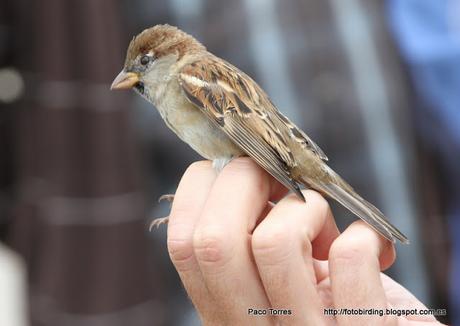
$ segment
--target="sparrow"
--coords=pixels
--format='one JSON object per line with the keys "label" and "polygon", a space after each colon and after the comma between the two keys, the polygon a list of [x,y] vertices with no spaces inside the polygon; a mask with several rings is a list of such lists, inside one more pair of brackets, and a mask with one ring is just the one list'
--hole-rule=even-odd
{"label": "sparrow", "polygon": [[[111,89],[133,89],[156,107],[166,124],[180,139],[188,144],[205,159],[212,160],[214,168],[219,171],[234,158],[241,156],[248,156],[286,187],[297,195],[300,200],[306,201],[301,191],[301,186],[313,189],[335,200],[364,221],[384,237],[394,243],[396,239],[403,243],[409,243],[408,238],[389,222],[382,212],[355,192],[352,187],[327,165],[328,158],[320,147],[305,133],[280,112],[260,86],[249,76],[231,64],[209,52],[197,39],[174,26],[166,25],[157,25],[143,31],[132,39],[129,45],[123,69],[113,81]],[[165,217],[153,223],[157,225],[167,221]],[[165,196],[170,200],[173,196]]]}

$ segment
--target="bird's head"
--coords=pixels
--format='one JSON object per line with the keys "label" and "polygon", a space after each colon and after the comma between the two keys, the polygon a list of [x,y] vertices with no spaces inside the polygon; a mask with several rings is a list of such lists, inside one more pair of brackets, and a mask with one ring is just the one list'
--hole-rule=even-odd
{"label": "bird's head", "polygon": [[201,51],[205,50],[204,46],[194,38],[176,27],[168,25],[157,25],[145,30],[133,38],[129,45],[123,69],[114,80],[110,89],[128,89],[133,88],[143,95],[148,90],[152,88],[158,83],[162,81],[171,70],[170,68],[186,55],[197,51]]}

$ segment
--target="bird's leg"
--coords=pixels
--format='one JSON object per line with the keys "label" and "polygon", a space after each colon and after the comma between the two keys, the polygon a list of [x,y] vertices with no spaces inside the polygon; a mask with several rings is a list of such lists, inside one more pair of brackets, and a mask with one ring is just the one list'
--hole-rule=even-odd
{"label": "bird's leg", "polygon": [[[163,224],[167,224],[169,220],[169,216],[166,217],[154,219],[151,223],[149,227],[149,231],[151,232],[154,227],[159,228],[159,226]],[[166,200],[172,204],[175,195],[173,194],[167,194],[160,196],[160,198],[158,200],[159,203],[164,200]]]}
{"label": "bird's leg", "polygon": [[231,156],[233,157],[226,157],[215,159],[212,161],[212,165],[216,172],[221,172],[221,170],[235,157]]}

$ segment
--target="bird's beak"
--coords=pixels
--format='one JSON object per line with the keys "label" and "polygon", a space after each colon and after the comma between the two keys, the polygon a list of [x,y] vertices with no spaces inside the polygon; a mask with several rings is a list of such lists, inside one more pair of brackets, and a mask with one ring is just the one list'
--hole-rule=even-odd
{"label": "bird's beak", "polygon": [[112,90],[125,89],[129,89],[136,85],[139,81],[139,75],[136,73],[131,72],[127,72],[124,70],[122,70],[113,81],[110,88]]}

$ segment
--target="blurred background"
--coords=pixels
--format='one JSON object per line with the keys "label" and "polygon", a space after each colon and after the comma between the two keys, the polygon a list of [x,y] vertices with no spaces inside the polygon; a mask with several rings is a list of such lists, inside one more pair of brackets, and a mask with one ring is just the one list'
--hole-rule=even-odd
{"label": "blurred background", "polygon": [[[132,92],[109,92],[110,83],[122,67],[128,40],[145,28],[160,23],[174,24],[197,37],[213,52],[241,68],[260,83],[280,109],[307,132],[328,154],[331,166],[350,182],[361,194],[382,209],[411,240],[410,246],[398,246],[398,260],[388,273],[430,308],[447,309],[447,315],[438,317],[441,321],[460,326],[460,168],[460,1],[456,0],[219,0],[40,0],[0,0],[0,326],[200,325],[166,253],[166,227],[149,234],[147,227],[152,218],[168,215],[169,205],[156,203],[160,194],[173,193],[187,165],[200,158],[165,126],[155,109]],[[344,209],[333,207],[338,222],[345,226],[353,219]]]}

